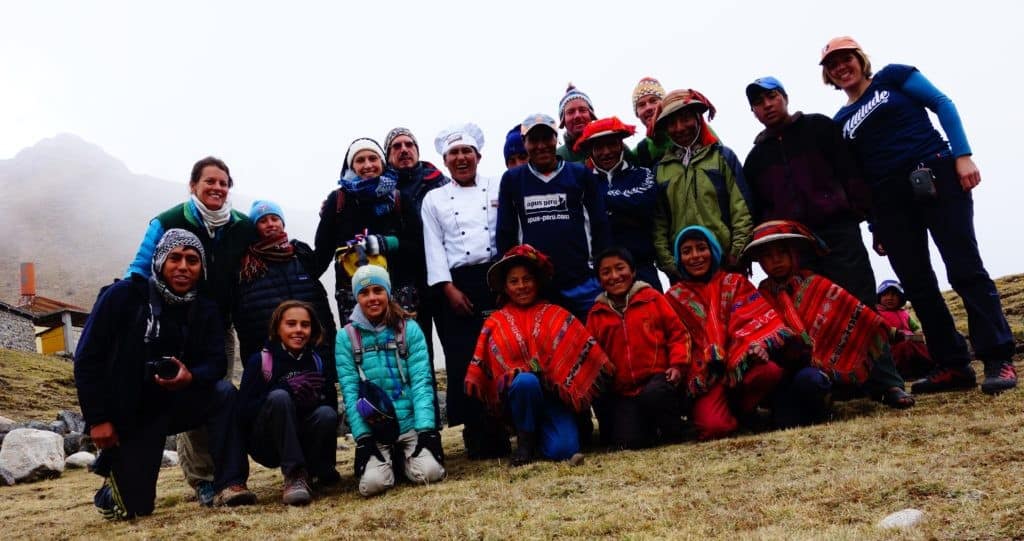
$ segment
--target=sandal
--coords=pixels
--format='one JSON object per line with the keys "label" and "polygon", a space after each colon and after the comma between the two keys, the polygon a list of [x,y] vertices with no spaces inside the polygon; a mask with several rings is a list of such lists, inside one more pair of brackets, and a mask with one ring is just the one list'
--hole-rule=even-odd
{"label": "sandal", "polygon": [[895,409],[907,409],[913,407],[916,403],[914,396],[908,393],[903,388],[894,386],[887,389],[875,397],[876,400],[889,407]]}

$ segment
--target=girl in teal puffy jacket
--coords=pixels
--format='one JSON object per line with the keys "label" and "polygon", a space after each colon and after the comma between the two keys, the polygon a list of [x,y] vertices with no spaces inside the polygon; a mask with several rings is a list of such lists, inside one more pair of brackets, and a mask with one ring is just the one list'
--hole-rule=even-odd
{"label": "girl in teal puffy jacket", "polygon": [[[391,297],[390,277],[385,269],[374,265],[366,265],[359,268],[352,277],[352,289],[358,303],[350,317],[350,327],[337,334],[335,355],[339,383],[344,399],[349,424],[356,442],[355,473],[359,480],[359,492],[366,497],[384,492],[394,486],[393,459],[401,460],[406,477],[416,483],[438,482],[445,476],[443,451],[435,417],[435,390],[424,335],[411,314],[403,310]],[[359,405],[361,381],[365,378],[367,382],[377,385],[393,406],[392,415],[397,422],[397,438],[392,441],[382,441],[381,431],[374,432],[366,418],[366,403]]]}

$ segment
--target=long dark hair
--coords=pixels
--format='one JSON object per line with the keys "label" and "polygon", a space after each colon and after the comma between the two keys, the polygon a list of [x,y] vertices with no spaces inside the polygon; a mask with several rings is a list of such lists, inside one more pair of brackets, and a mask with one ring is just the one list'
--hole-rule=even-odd
{"label": "long dark hair", "polygon": [[278,334],[278,330],[283,319],[284,313],[288,310],[294,308],[301,308],[307,311],[311,322],[311,333],[310,340],[308,345],[314,347],[320,345],[323,339],[324,330],[320,322],[312,305],[306,302],[297,300],[285,300],[276,307],[271,317],[268,333],[268,339],[272,342],[281,342],[280,338]]}

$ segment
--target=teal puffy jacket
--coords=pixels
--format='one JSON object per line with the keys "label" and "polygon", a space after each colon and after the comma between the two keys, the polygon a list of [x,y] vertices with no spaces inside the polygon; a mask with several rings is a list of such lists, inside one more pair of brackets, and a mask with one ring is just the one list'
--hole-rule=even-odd
{"label": "teal puffy jacket", "polygon": [[[396,349],[375,349],[395,339],[395,329],[374,330],[357,307],[352,316],[354,326],[360,335],[364,351],[362,367],[367,379],[378,385],[393,399],[401,434],[413,430],[420,431],[437,429],[435,422],[435,390],[433,385],[432,370],[423,333],[415,320],[406,320],[406,340],[409,352],[407,359],[401,360]],[[338,378],[353,438],[371,434],[370,428],[359,415],[356,409],[360,378],[355,364],[352,345],[347,332],[343,329],[337,333],[335,355]],[[401,361],[401,372],[397,369]],[[395,394],[400,390],[396,399]]]}

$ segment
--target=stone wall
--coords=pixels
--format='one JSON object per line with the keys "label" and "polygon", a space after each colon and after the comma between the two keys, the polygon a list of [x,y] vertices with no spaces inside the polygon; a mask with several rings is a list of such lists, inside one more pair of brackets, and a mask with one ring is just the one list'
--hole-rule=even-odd
{"label": "stone wall", "polygon": [[14,313],[0,308],[0,348],[29,352],[36,352],[36,347],[34,333],[34,327],[30,319],[19,314]]}

